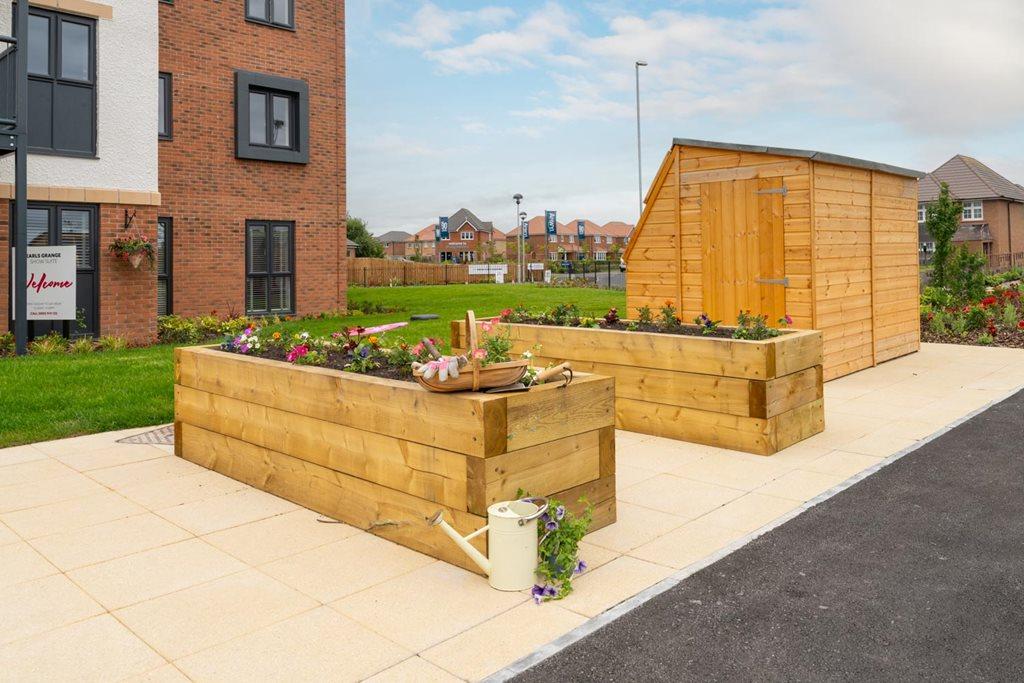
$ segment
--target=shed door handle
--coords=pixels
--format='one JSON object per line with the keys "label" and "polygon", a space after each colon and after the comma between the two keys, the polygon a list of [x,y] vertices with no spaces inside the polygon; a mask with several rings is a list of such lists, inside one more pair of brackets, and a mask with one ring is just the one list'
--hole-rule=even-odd
{"label": "shed door handle", "polygon": [[783,278],[774,279],[768,278],[755,278],[755,282],[759,284],[774,285],[781,285],[784,287],[789,287],[789,280],[788,276]]}

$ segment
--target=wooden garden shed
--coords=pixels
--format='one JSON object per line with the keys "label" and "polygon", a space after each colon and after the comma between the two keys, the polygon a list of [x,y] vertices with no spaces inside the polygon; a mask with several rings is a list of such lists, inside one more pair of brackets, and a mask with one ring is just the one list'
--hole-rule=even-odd
{"label": "wooden garden shed", "polygon": [[740,309],[768,315],[771,323],[789,313],[794,327],[824,332],[824,379],[832,379],[920,349],[917,181],[924,173],[875,162],[812,151],[675,138],[648,192],[644,211],[625,252],[627,303],[631,317],[645,304],[655,312],[669,299],[680,309],[686,323],[703,312],[732,325]]}

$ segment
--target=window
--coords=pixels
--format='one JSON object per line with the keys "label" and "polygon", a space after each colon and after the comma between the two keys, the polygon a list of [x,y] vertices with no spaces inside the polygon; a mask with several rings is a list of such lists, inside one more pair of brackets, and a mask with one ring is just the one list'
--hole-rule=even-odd
{"label": "window", "polygon": [[926,222],[927,214],[926,210],[927,206],[926,204],[919,204],[917,211],[917,222],[922,223]]}
{"label": "window", "polygon": [[602,251],[599,251],[595,252],[595,260],[602,261],[608,260],[607,259],[607,253]]}
{"label": "window", "polygon": [[549,235],[548,238],[548,242],[551,243],[557,243],[558,240],[557,235]]}
{"label": "window", "polygon": [[474,233],[471,231],[462,231],[460,234],[460,239],[464,241],[470,241],[474,239]]}
{"label": "window", "polygon": [[557,252],[553,252],[549,251],[548,254],[548,260],[553,261],[557,260],[558,255]]}
{"label": "window", "polygon": [[159,93],[158,134],[160,139],[171,139],[173,131],[173,109],[172,105],[173,95],[172,77],[170,73],[159,73]]}
{"label": "window", "polygon": [[169,315],[173,311],[172,300],[172,218],[157,218],[156,258],[157,280],[157,316]]}
{"label": "window", "polygon": [[568,243],[572,244],[573,242],[574,244],[575,236],[573,235],[568,235],[567,237]]}
{"label": "window", "polygon": [[29,149],[34,152],[73,156],[94,156],[96,149],[95,117],[96,113],[95,78],[96,49],[95,20],[32,7],[30,11],[28,35],[28,58],[29,76],[28,99],[29,114],[32,124],[29,129]]}
{"label": "window", "polygon": [[245,0],[246,6],[246,19],[253,22],[284,28],[294,28],[293,10],[294,6],[293,0]]}
{"label": "window", "polygon": [[236,156],[242,158],[293,163],[308,163],[308,87],[305,81],[242,71],[236,71]]}
{"label": "window", "polygon": [[963,208],[962,219],[968,221],[983,219],[983,202],[975,200],[963,202]]}
{"label": "window", "polygon": [[449,262],[453,260],[453,253],[449,251],[441,251],[440,254],[440,261],[444,262],[447,261]]}
{"label": "window", "polygon": [[246,310],[248,314],[258,315],[294,313],[294,238],[294,224],[289,222],[246,221]]}

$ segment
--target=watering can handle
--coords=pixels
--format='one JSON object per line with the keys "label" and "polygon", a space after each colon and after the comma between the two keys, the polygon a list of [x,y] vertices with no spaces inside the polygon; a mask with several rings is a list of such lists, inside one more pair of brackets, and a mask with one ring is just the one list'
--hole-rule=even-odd
{"label": "watering can handle", "polygon": [[523,502],[530,502],[539,505],[539,509],[534,513],[526,517],[521,518],[517,521],[519,526],[523,526],[528,522],[540,518],[548,509],[548,499],[545,497],[531,497],[519,499]]}

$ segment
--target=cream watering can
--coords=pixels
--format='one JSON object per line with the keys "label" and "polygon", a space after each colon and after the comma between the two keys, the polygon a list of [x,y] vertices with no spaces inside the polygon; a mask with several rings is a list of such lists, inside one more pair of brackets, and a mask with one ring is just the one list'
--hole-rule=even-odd
{"label": "cream watering can", "polygon": [[[549,509],[547,499],[538,497],[495,503],[488,507],[488,524],[472,533],[463,537],[443,519],[444,510],[440,510],[427,522],[431,526],[439,526],[488,576],[491,587],[503,591],[519,591],[531,588],[534,584],[538,558],[537,520]],[[489,558],[484,555],[468,542],[484,532],[488,532]]]}

